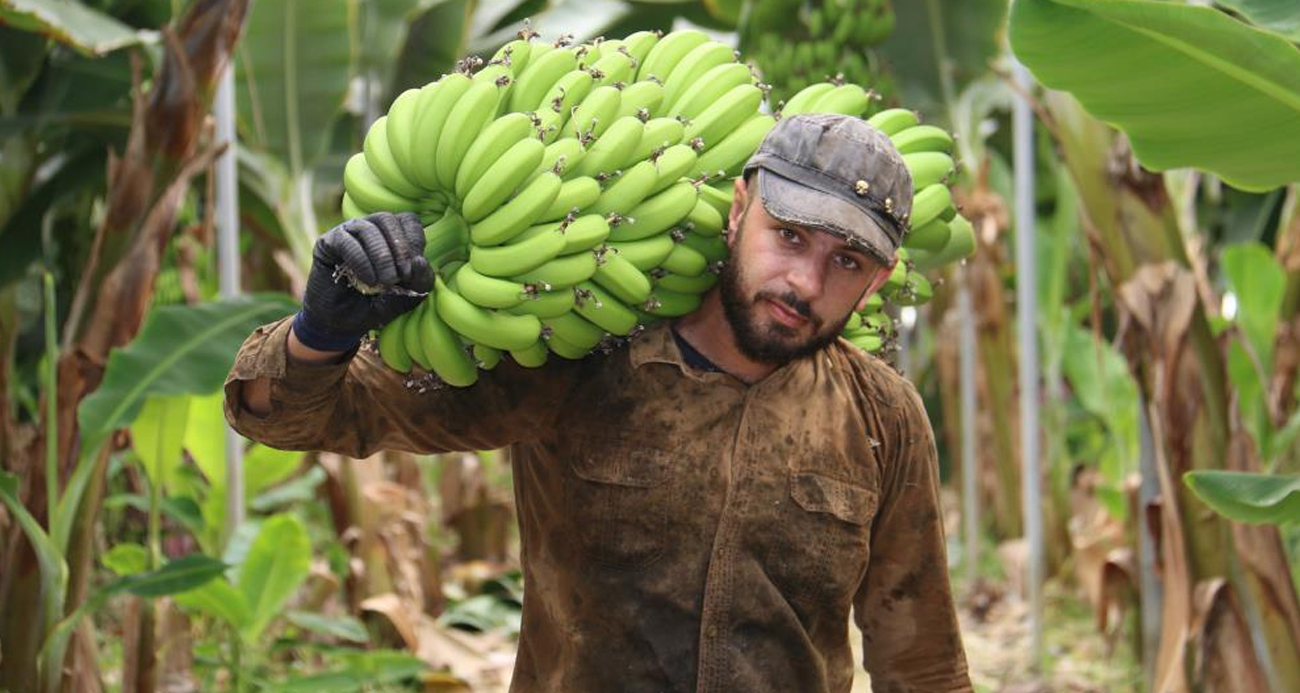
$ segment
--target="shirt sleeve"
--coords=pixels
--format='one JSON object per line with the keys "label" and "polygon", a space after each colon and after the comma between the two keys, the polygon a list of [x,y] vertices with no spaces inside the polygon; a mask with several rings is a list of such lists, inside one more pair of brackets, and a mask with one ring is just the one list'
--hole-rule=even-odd
{"label": "shirt sleeve", "polygon": [[937,455],[933,434],[921,400],[909,383],[897,388],[898,415],[893,434],[887,437],[881,484],[881,498],[873,525],[870,563],[854,600],[854,618],[863,635],[864,664],[876,693],[959,693],[972,691],[950,585],[939,496]]}
{"label": "shirt sleeve", "polygon": [[[444,452],[495,449],[531,439],[551,425],[572,382],[575,362],[553,361],[543,368],[525,369],[504,358],[494,370],[482,373],[477,383],[463,389],[440,384],[423,389],[407,385],[411,377],[388,368],[375,351],[361,347],[341,363],[305,364],[288,358],[287,342],[292,316],[257,328],[242,346],[224,386],[224,413],[232,428],[249,438],[279,449],[332,452],[359,459],[385,449],[425,454]],[[242,405],[243,382],[265,377],[270,380],[271,411],[260,417]]]}

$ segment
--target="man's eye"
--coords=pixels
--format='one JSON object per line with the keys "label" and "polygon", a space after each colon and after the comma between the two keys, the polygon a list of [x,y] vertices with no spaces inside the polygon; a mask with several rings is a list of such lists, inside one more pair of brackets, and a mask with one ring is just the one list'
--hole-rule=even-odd
{"label": "man's eye", "polygon": [[838,255],[837,260],[838,264],[843,268],[849,270],[854,270],[858,269],[860,265],[856,259],[847,255]]}
{"label": "man's eye", "polygon": [[788,228],[779,228],[778,233],[781,239],[790,242],[797,242],[799,239],[797,234],[792,230]]}

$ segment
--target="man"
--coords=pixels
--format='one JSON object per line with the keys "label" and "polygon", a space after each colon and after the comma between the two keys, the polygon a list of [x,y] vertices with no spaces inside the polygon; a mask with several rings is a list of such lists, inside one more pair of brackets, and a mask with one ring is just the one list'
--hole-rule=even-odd
{"label": "man", "polygon": [[243,346],[226,386],[227,416],[237,431],[273,446],[363,457],[382,449],[430,452],[511,447],[527,591],[512,691],[583,693],[644,692],[848,692],[854,675],[848,633],[850,613],[863,634],[864,662],[877,692],[971,691],[951,597],[937,494],[936,452],[926,414],[913,387],[885,365],[836,337],[847,318],[889,275],[913,195],[910,177],[887,137],[857,118],[808,114],[779,121],[747,166],[729,214],[731,258],[719,283],[695,314],[650,328],[623,349],[528,370],[504,361],[469,388],[415,392],[372,351],[358,351],[354,342],[418,300],[397,294],[365,297],[332,278],[339,264],[368,283],[428,289],[418,221],[380,214],[333,230],[321,238],[301,314],[259,329]]}

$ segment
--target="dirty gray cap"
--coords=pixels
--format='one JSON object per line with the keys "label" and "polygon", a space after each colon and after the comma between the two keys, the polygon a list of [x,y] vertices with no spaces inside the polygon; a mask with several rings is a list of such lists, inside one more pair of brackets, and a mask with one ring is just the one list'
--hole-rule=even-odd
{"label": "dirty gray cap", "polygon": [[743,168],[745,174],[758,168],[757,187],[764,207],[772,217],[787,223],[816,228],[832,233],[887,264],[892,263],[909,219],[914,185],[902,158],[887,135],[860,118],[835,114],[798,114],[778,121]]}

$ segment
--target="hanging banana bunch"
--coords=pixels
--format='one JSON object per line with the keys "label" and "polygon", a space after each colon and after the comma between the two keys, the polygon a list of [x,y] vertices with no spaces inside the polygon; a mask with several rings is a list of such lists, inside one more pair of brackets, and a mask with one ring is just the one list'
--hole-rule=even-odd
{"label": "hanging banana bunch", "polygon": [[[781,114],[772,115],[766,89],[732,48],[693,29],[662,35],[650,31],[578,45],[542,42],[526,31],[486,62],[466,59],[455,73],[400,95],[368,131],[362,150],[349,159],[344,174],[343,213],[351,218],[378,211],[417,213],[425,223],[425,255],[436,274],[434,291],[417,308],[386,325],[378,334],[378,350],[387,365],[404,373],[418,367],[455,386],[468,386],[507,355],[523,367],[539,367],[552,356],[578,360],[609,340],[627,337],[648,323],[693,312],[716,280],[728,253],[724,230],[735,178]],[[910,111],[884,111],[874,118],[908,149],[913,176],[946,193],[951,140],[918,123]],[[944,230],[926,232],[928,259],[948,263],[969,253],[951,239],[962,222],[948,197],[936,192],[918,198],[913,217]],[[793,95],[783,113],[818,111],[864,116],[872,103],[868,92],[856,84],[816,83]],[[919,302],[928,298],[928,283],[908,263],[887,298]],[[870,349],[875,343],[854,332],[855,343]],[[870,314],[860,318],[873,327],[882,320]]]}

